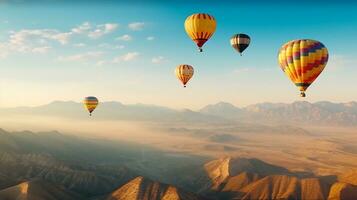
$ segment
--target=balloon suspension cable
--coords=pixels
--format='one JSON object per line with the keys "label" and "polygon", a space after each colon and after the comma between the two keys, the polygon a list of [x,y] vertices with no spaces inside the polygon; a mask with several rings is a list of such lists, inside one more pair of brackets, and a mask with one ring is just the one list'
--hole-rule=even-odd
{"label": "balloon suspension cable", "polygon": [[303,90],[300,94],[301,97],[306,97],[306,95],[304,91]]}

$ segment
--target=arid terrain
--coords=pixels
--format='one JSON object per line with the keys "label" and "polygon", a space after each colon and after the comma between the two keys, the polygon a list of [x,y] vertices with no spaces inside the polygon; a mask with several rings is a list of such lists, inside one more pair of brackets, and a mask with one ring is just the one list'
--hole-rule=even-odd
{"label": "arid terrain", "polygon": [[[25,108],[1,109],[0,125],[4,130],[0,130],[0,159],[2,164],[0,168],[0,199],[139,199],[182,199],[307,199],[352,199],[357,196],[357,107],[355,102],[345,104],[296,102],[292,104],[263,104],[239,108],[227,103],[223,103],[207,106],[199,111],[185,110],[179,111],[163,107],[143,105],[125,105],[113,102],[102,104],[92,118],[88,117],[77,102],[55,102],[41,107]],[[105,114],[107,109],[118,110],[110,115]]]}

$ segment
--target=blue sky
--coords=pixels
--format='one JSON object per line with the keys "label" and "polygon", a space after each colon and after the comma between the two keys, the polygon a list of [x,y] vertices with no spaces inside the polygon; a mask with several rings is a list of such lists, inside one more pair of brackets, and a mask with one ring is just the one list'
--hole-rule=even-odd
{"label": "blue sky", "polygon": [[[356,40],[357,30],[357,4],[349,2],[317,1],[311,3],[304,1],[289,3],[281,1],[266,3],[260,0],[253,4],[231,1],[209,2],[205,4],[193,1],[166,3],[162,1],[129,3],[92,1],[88,2],[82,1],[72,4],[68,1],[50,2],[33,1],[29,3],[2,3],[0,17],[0,107],[46,104],[54,100],[69,100],[80,101],[85,96],[93,95],[104,101],[116,100],[126,103],[144,103],[161,105],[179,108],[198,108],[206,104],[222,101],[227,101],[239,106],[260,102],[289,102],[301,100],[295,87],[280,70],[277,61],[277,54],[281,45],[292,39],[309,38],[323,42],[329,50],[330,60],[325,70],[318,79],[309,89],[305,100],[312,101],[327,100],[341,102],[357,100]],[[205,45],[203,54],[198,52],[194,44],[187,36],[183,27],[183,22],[188,15],[199,12],[211,13],[217,19],[217,32]],[[182,63],[191,64],[195,69],[195,74],[188,87],[183,89],[173,73],[175,66]],[[229,38],[236,33],[245,33],[251,36],[252,42],[242,58],[229,46]]]}

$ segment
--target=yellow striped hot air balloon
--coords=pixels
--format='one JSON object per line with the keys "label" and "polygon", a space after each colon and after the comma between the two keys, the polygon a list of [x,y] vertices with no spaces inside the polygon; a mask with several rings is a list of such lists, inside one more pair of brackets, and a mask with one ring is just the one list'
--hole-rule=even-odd
{"label": "yellow striped hot air balloon", "polygon": [[93,96],[88,96],[87,98],[86,96],[83,102],[83,103],[85,107],[88,111],[90,115],[90,117],[93,111],[94,111],[98,104],[99,103],[97,98]]}
{"label": "yellow striped hot air balloon", "polygon": [[198,14],[194,14],[187,17],[184,24],[185,29],[189,37],[196,43],[198,47],[200,52],[202,52],[202,47],[207,40],[211,38],[211,37],[214,33],[216,29],[216,22],[213,16],[212,16],[208,14],[200,13],[196,13]]}
{"label": "yellow striped hot air balloon", "polygon": [[176,67],[175,72],[175,73],[177,77],[182,83],[184,86],[185,88],[187,83],[190,79],[191,79],[194,73],[194,70],[192,66],[190,65],[184,64]]}
{"label": "yellow striped hot air balloon", "polygon": [[321,42],[313,40],[307,39],[303,39],[299,40],[294,40],[287,43],[282,46],[279,52],[278,58],[281,68],[285,73],[298,88],[301,92],[301,97],[306,97],[305,92],[307,89],[316,79],[324,69],[327,63],[328,59],[328,50]]}

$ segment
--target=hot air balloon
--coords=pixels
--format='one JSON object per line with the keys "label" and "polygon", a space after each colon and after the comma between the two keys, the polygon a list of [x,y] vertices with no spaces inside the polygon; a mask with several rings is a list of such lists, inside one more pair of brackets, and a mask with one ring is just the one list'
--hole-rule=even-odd
{"label": "hot air balloon", "polygon": [[230,40],[231,46],[235,49],[242,55],[242,53],[249,45],[251,40],[249,36],[245,34],[236,34],[232,36]]}
{"label": "hot air balloon", "polygon": [[193,67],[189,65],[184,64],[176,67],[175,72],[175,73],[177,77],[182,83],[184,86],[185,88],[187,83],[187,82],[191,79],[194,73],[194,71]]}
{"label": "hot air balloon", "polygon": [[197,13],[199,14],[194,14],[186,18],[185,23],[184,22],[185,29],[189,37],[196,43],[198,47],[200,52],[202,52],[202,47],[207,40],[213,35],[216,29],[216,22],[213,16],[212,16],[208,14],[201,13]]}
{"label": "hot air balloon", "polygon": [[303,39],[299,40],[294,40],[287,43],[282,46],[279,52],[278,58],[281,68],[285,73],[298,88],[301,92],[301,97],[306,97],[305,92],[310,85],[311,85],[324,69],[327,63],[328,59],[328,50],[321,42],[313,40],[307,39]]}
{"label": "hot air balloon", "polygon": [[83,102],[85,107],[85,108],[89,111],[90,117],[93,111],[94,111],[98,104],[98,99],[96,97],[92,96],[89,96],[85,98]]}

